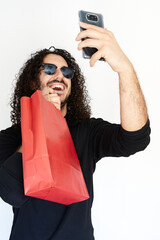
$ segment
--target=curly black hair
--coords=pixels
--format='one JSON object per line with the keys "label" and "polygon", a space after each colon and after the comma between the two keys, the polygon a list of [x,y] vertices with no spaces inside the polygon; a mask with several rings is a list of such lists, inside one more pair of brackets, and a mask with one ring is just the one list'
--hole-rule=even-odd
{"label": "curly black hair", "polygon": [[40,68],[43,62],[44,57],[49,54],[56,54],[62,56],[66,61],[69,67],[71,67],[74,71],[74,76],[71,81],[71,93],[68,99],[67,106],[67,115],[70,120],[74,118],[76,122],[80,122],[84,119],[89,118],[91,115],[90,98],[87,90],[85,84],[85,80],[80,68],[76,62],[74,57],[67,51],[63,49],[57,49],[51,46],[51,48],[38,51],[32,54],[31,53],[31,57],[23,66],[16,77],[16,84],[12,95],[10,101],[10,105],[12,109],[10,116],[13,126],[20,126],[21,120],[20,100],[22,96],[26,96],[30,97],[36,90],[40,90],[40,82],[39,78]]}

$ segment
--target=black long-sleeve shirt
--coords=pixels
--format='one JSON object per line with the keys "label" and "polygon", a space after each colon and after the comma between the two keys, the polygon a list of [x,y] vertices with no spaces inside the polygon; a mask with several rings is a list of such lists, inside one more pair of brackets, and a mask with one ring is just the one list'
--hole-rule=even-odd
{"label": "black long-sleeve shirt", "polygon": [[22,142],[21,135],[21,129],[15,129],[14,127],[10,127],[0,132],[0,196],[4,201],[13,206],[14,217],[10,240],[94,240],[94,231],[91,219],[91,210],[93,199],[93,174],[95,170],[96,164],[101,158],[108,156],[114,156],[118,157],[123,156],[127,157],[137,152],[145,149],[149,143],[150,139],[150,132],[149,119],[143,128],[137,131],[131,132],[126,131],[118,124],[112,124],[101,119],[97,119],[93,118],[84,120],[80,123],[76,123],[75,121],[69,121],[67,117],[66,118],[77,153],[90,197],[88,200],[66,206],[66,205],[30,197],[24,195],[22,161],[22,154],[16,151]]}

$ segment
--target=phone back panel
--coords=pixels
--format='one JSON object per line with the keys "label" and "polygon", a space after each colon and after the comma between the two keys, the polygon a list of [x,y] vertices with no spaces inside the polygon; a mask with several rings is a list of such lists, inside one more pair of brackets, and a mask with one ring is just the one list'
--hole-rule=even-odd
{"label": "phone back panel", "polygon": [[[103,18],[102,14],[91,12],[80,10],[79,13],[79,19],[82,23],[83,22],[97,26],[104,28],[104,25]],[[97,49],[96,48],[84,47],[82,53],[83,51],[83,57],[87,59],[90,59],[92,55],[96,52],[97,52]],[[88,18],[90,15],[90,18],[94,18],[91,16],[95,16],[96,20],[96,21],[93,20]],[[86,30],[80,27],[80,31]],[[100,60],[104,60],[102,57]],[[86,39],[81,39],[83,40],[87,39],[85,38]]]}
{"label": "phone back panel", "polygon": [[[81,10],[79,12],[79,18],[81,22],[83,22],[94,25],[104,28],[103,18],[102,14],[90,12],[85,11]],[[97,17],[97,21],[89,20],[87,16],[88,15],[95,15]]]}

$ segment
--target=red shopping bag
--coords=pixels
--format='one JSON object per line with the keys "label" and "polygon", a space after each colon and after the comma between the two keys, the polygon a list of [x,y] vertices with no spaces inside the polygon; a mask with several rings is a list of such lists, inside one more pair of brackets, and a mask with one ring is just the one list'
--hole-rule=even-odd
{"label": "red shopping bag", "polygon": [[86,186],[80,165],[67,123],[65,119],[57,108],[43,97],[40,90],[38,90],[30,97],[21,97],[21,125],[22,135],[23,157],[23,165],[24,189],[25,195],[47,200],[67,205],[85,200],[89,198],[88,192]]}

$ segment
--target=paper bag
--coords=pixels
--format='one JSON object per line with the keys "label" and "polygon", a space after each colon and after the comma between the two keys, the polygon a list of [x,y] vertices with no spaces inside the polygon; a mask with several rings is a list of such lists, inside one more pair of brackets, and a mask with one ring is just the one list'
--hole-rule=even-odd
{"label": "paper bag", "polygon": [[21,97],[21,124],[22,136],[23,158],[24,191],[26,195],[63,204],[67,205],[85,200],[89,198],[88,192],[86,186],[80,165],[73,142],[67,123],[65,119],[57,108],[43,97],[40,90],[38,90],[30,97]]}

